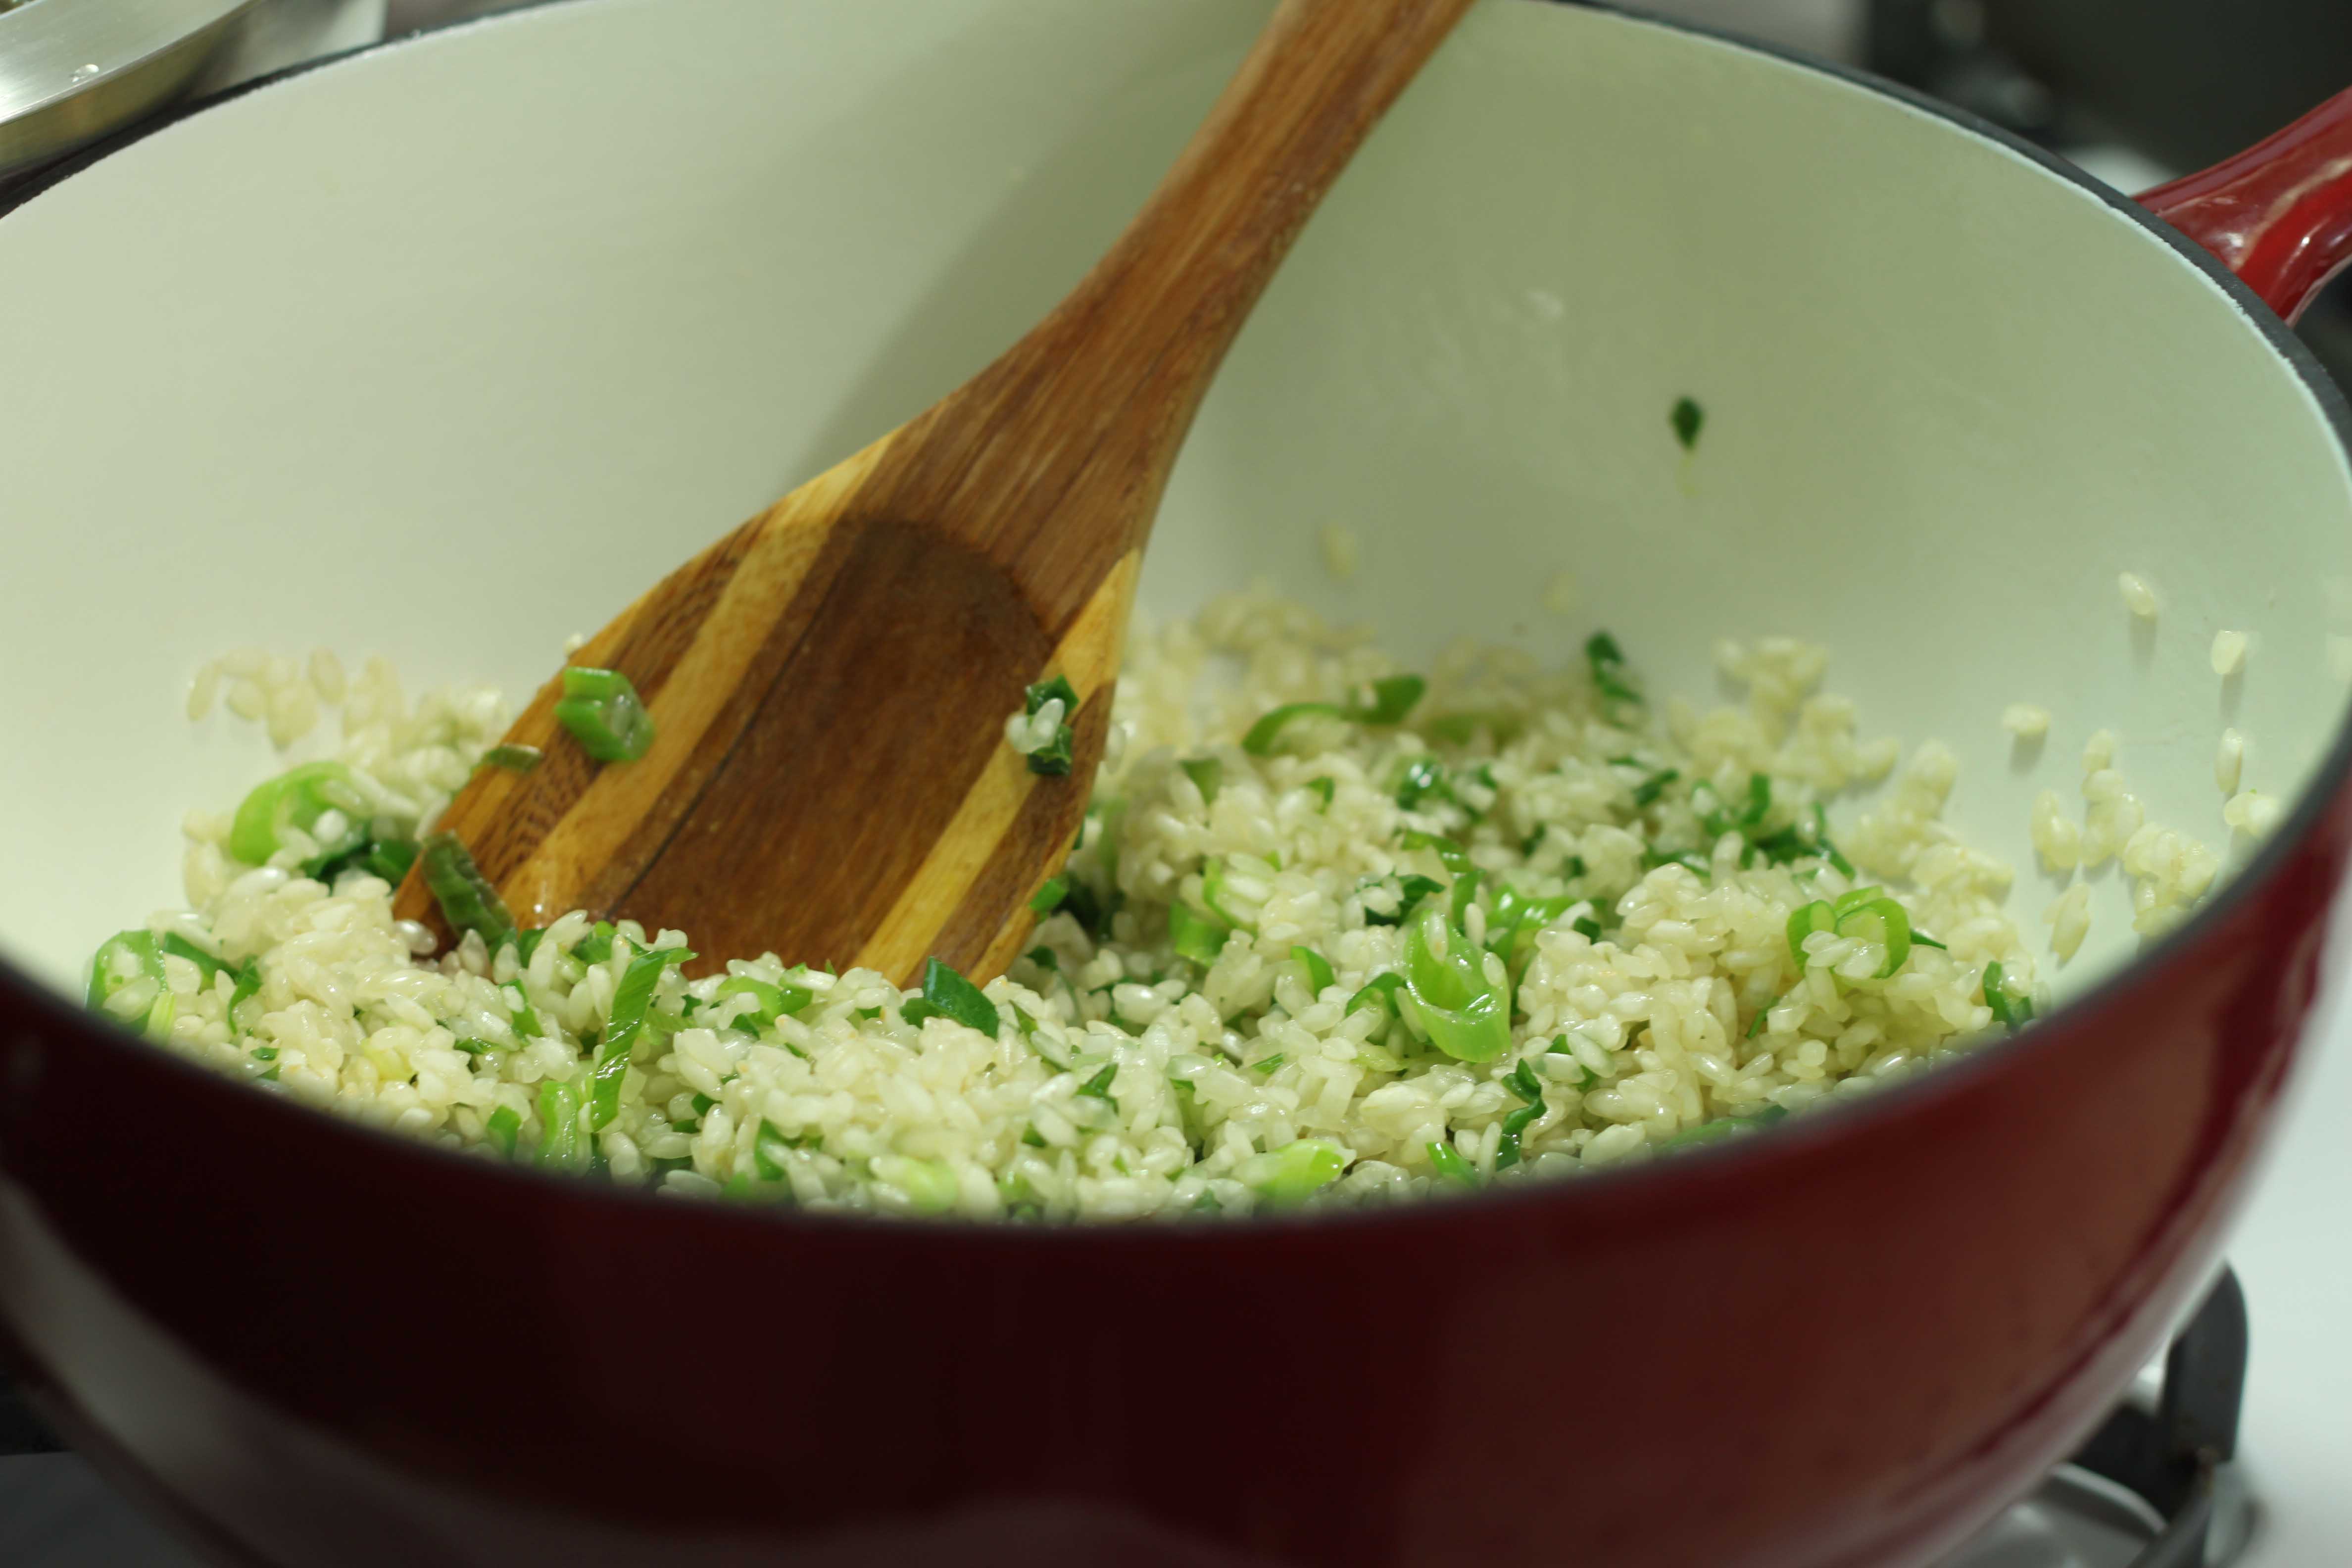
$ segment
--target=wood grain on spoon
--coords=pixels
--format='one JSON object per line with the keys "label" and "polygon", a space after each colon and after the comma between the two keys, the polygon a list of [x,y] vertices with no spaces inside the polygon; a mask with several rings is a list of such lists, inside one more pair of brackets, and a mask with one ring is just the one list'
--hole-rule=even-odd
{"label": "wood grain on spoon", "polygon": [[[870,966],[906,983],[932,954],[978,977],[1001,971],[1033,924],[1025,904],[1075,839],[1107,732],[1110,690],[1143,546],[1176,454],[1217,364],[1300,227],[1354,151],[1472,0],[1284,0],[1206,121],[1137,219],[1069,297],[1011,350],[934,407],[793,492],[654,586],[572,657],[631,677],[657,722],[657,740],[640,761],[597,764],[554,719],[561,678],[543,688],[507,737],[547,753],[532,773],[481,770],[443,816],[525,926],[581,908],[690,932],[709,971],[723,957],[772,951],[790,960]],[[1071,773],[1039,777],[1003,741],[1003,723],[1032,682],[1064,674],[1080,697]],[[399,912],[443,930],[432,896],[414,870],[398,891]]]}

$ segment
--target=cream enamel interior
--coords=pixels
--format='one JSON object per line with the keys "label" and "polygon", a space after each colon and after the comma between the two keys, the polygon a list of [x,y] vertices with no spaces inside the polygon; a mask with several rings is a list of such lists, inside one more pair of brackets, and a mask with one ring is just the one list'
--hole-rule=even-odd
{"label": "cream enamel interior", "polygon": [[[389,654],[415,684],[475,675],[527,691],[562,648],[709,538],[947,390],[1043,313],[1113,235],[1188,133],[1266,11],[1262,0],[576,0],[364,55],[249,95],[143,141],[0,220],[0,295],[42,307],[0,313],[0,513],[10,541],[0,952],[69,989],[102,936],[176,899],[179,812],[227,805],[274,763],[253,726],[182,717],[188,675],[230,645]],[[1301,243],[1230,360],[1172,484],[1144,583],[1146,610],[1165,616],[1259,574],[1418,656],[1464,632],[1564,658],[1605,624],[1660,690],[1713,699],[1712,639],[1786,631],[1825,641],[1869,731],[1945,738],[1963,761],[1954,818],[2021,868],[2011,910],[2035,938],[2056,884],[2032,867],[2027,806],[2046,784],[2078,809],[2083,741],[2104,724],[2152,818],[2225,844],[2212,753],[2225,724],[2250,737],[2246,782],[2290,796],[2311,778],[2346,706],[2328,638],[2352,633],[2352,479],[2319,403],[2222,289],[2099,196],[1978,135],[1847,81],[1658,25],[1529,0],[1488,0],[1377,134]],[[2057,984],[2073,991],[2137,950],[2114,867],[2095,876],[2093,936]],[[1362,536],[1361,574],[1332,582],[1315,542],[1335,521]],[[2245,674],[2225,684],[2206,662],[2220,628],[2254,634]],[[1998,721],[2020,700],[2056,715],[2045,742],[2020,749]],[[2115,582],[2131,569],[2163,598],[2155,626],[2134,626]],[[1684,394],[1708,410],[1697,452],[1685,456],[1665,417]],[[1560,570],[1580,581],[1585,608],[1563,618],[1541,602]]]}

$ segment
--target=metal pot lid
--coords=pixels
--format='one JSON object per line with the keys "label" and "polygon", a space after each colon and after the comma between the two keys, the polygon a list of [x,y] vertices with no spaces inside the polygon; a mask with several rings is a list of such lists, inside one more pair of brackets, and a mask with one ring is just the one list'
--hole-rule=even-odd
{"label": "metal pot lid", "polygon": [[52,158],[136,120],[183,88],[256,0],[0,0],[0,177]]}

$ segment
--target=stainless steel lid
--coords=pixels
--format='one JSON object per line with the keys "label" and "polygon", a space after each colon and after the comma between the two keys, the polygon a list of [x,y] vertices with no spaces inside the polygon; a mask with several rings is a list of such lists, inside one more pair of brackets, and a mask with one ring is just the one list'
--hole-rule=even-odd
{"label": "stainless steel lid", "polygon": [[47,162],[140,118],[183,90],[257,0],[0,0],[0,180]]}

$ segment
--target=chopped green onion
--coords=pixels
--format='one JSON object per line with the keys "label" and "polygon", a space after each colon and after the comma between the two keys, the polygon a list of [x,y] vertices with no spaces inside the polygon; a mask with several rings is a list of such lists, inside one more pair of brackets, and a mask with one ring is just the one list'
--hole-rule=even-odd
{"label": "chopped green onion", "polygon": [[619,671],[576,666],[564,668],[562,677],[562,696],[554,706],[555,717],[592,757],[605,763],[634,761],[644,756],[655,740],[656,725],[630,679]]}
{"label": "chopped green onion", "polygon": [[418,858],[419,848],[415,840],[396,834],[368,840],[353,848],[333,854],[322,854],[304,863],[304,874],[331,886],[346,870],[358,869],[397,887]]}
{"label": "chopped green onion", "polygon": [[255,1059],[264,1061],[272,1061],[278,1058],[279,1052],[277,1047],[261,1046],[253,1047],[250,1053]]}
{"label": "chopped green onion", "polygon": [[1066,676],[1058,674],[1045,681],[1030,685],[1024,692],[1024,715],[1034,718],[1048,701],[1058,700],[1063,703],[1065,719],[1074,714],[1079,704],[1077,695]]}
{"label": "chopped green onion", "polygon": [[1469,870],[1471,864],[1467,849],[1454,839],[1417,830],[1407,830],[1402,836],[1401,841],[1405,848],[1427,848],[1435,852],[1444,867],[1450,872],[1457,876]]}
{"label": "chopped green onion", "polygon": [[1783,998],[1776,995],[1759,1007],[1751,1023],[1745,1034],[1745,1038],[1755,1039],[1766,1026],[1768,1012]]}
{"label": "chopped green onion", "polygon": [[1063,720],[1045,746],[1026,755],[1027,764],[1032,773],[1055,777],[1068,775],[1074,764],[1075,728],[1070,721],[1080,704],[1074,689],[1065,676],[1057,675],[1047,680],[1029,686],[1024,694],[1024,715],[1034,717],[1050,701],[1058,700],[1063,705]]}
{"label": "chopped green onion", "polygon": [[1948,951],[1948,945],[1915,929],[1911,931],[1911,940],[1914,944],[1936,949],[1941,951]]}
{"label": "chopped green onion", "polygon": [[748,1023],[754,1031],[764,1030],[787,1015],[796,1014],[813,1000],[813,994],[800,986],[774,984],[748,976],[737,975],[722,980],[714,993],[714,1005],[740,995],[752,997],[756,1005],[751,1012],[739,1014],[734,1022],[739,1028]]}
{"label": "chopped green onion", "polygon": [[1401,1014],[1411,1027],[1454,1059],[1475,1062],[1494,1059],[1510,1047],[1508,987],[1491,986],[1482,965],[1483,952],[1458,930],[1449,929],[1439,911],[1426,910],[1408,931],[1404,959],[1405,985],[1399,999]]}
{"label": "chopped green onion", "polygon": [[1371,682],[1370,701],[1351,698],[1347,703],[1302,702],[1282,705],[1263,715],[1244,736],[1242,749],[1253,755],[1268,755],[1284,729],[1295,719],[1312,714],[1378,727],[1392,727],[1402,722],[1424,692],[1426,683],[1420,677],[1405,674]]}
{"label": "chopped green onion", "polygon": [[421,858],[423,879],[441,908],[445,920],[454,931],[478,931],[492,951],[517,933],[514,921],[497,891],[481,873],[456,834],[446,830],[433,834],[423,842]]}
{"label": "chopped green onion", "polygon": [[1455,1181],[1466,1186],[1475,1186],[1476,1182],[1475,1173],[1455,1148],[1443,1141],[1430,1141],[1425,1145],[1425,1150],[1437,1174]]}
{"label": "chopped green onion", "polygon": [[1796,909],[1789,917],[1786,929],[1789,947],[1796,966],[1801,972],[1809,961],[1804,943],[1805,939],[1815,932],[1835,932],[1836,918],[1832,906],[1825,900],[1813,900]]}
{"label": "chopped green onion", "polygon": [[1678,1149],[1716,1142],[1748,1131],[1759,1130],[1783,1119],[1789,1114],[1785,1107],[1769,1105],[1758,1110],[1742,1115],[1719,1118],[1687,1128],[1658,1142],[1655,1146],[1660,1151]]}
{"label": "chopped green onion", "polygon": [[502,986],[502,994],[508,1002],[512,1030],[520,1038],[535,1038],[543,1037],[543,1027],[535,1011],[529,1003],[522,984],[519,981]]}
{"label": "chopped green onion", "polygon": [[247,959],[236,972],[235,983],[227,1005],[227,1012],[234,1025],[236,1009],[246,1001],[257,994],[263,984],[258,956]]}
{"label": "chopped green onion", "polygon": [[1650,848],[1643,853],[1643,869],[1653,869],[1670,865],[1680,866],[1704,879],[1712,879],[1712,864],[1694,851],[1664,852]]}
{"label": "chopped green onion", "polygon": [[1291,955],[1306,968],[1310,991],[1318,994],[1336,984],[1336,976],[1330,963],[1315,950],[1303,946],[1294,945]]}
{"label": "chopped green onion", "polygon": [[185,959],[196,966],[207,985],[214,976],[227,966],[221,961],[176,933],[166,933],[160,939],[160,947],[163,953]]}
{"label": "chopped green onion", "polygon": [[1695,450],[1705,423],[1706,416],[1702,405],[1690,396],[1684,395],[1675,402],[1670,413],[1670,425],[1678,441],[1686,451]]}
{"label": "chopped green onion", "polygon": [[1234,1177],[1270,1204],[1300,1203],[1339,1177],[1346,1168],[1347,1159],[1340,1147],[1326,1140],[1306,1139],[1294,1142],[1280,1149],[1250,1156],[1234,1168]]}
{"label": "chopped green onion", "polygon": [[1392,1017],[1398,1013],[1395,992],[1405,984],[1404,976],[1390,972],[1376,975],[1352,995],[1343,1011],[1343,1016],[1369,1008],[1384,1011]]}
{"label": "chopped green onion", "polygon": [[1169,918],[1171,946],[1179,955],[1203,966],[1213,964],[1234,930],[1224,922],[1194,910],[1180,900],[1170,906]]}
{"label": "chopped green onion", "polygon": [[1194,784],[1206,805],[1213,805],[1221,788],[1223,769],[1221,760],[1213,757],[1181,761],[1180,768]]}
{"label": "chopped green onion", "polygon": [[1997,1022],[2014,1033],[2034,1018],[2034,1007],[2030,998],[2011,992],[2008,987],[2003,965],[1997,962],[1986,964],[1983,979],[1983,995]]}
{"label": "chopped green onion", "polygon": [[1376,679],[1370,685],[1370,701],[1351,699],[1342,709],[1344,718],[1376,727],[1391,727],[1400,724],[1422,698],[1427,686],[1422,677],[1409,674]]}
{"label": "chopped green onion", "polygon": [[1319,776],[1309,781],[1305,787],[1318,795],[1321,802],[1321,809],[1327,813],[1333,802],[1336,787],[1334,780],[1328,776]]}
{"label": "chopped green onion", "polygon": [[1287,1058],[1285,1053],[1277,1052],[1248,1064],[1249,1069],[1259,1073],[1270,1075],[1283,1065]]}
{"label": "chopped green onion", "polygon": [[1633,788],[1633,799],[1637,809],[1645,808],[1656,802],[1667,785],[1678,780],[1681,776],[1678,770],[1667,769],[1648,775]]}
{"label": "chopped green onion", "polygon": [[1253,923],[1238,917],[1224,905],[1228,870],[1225,859],[1220,858],[1208,860],[1203,867],[1202,898],[1210,911],[1232,927],[1255,932],[1255,928]]}
{"label": "chopped green onion", "polygon": [[1626,680],[1626,661],[1621,648],[1607,632],[1598,632],[1587,640],[1585,649],[1589,668],[1596,689],[1612,708],[1642,707],[1644,700],[1640,691]]}
{"label": "chopped green onion", "polygon": [[1074,1091],[1079,1095],[1093,1097],[1109,1102],[1116,1110],[1117,1102],[1110,1090],[1117,1075],[1117,1063],[1107,1064]]}
{"label": "chopped green onion", "polygon": [[1049,915],[1061,907],[1068,894],[1070,885],[1065,878],[1056,876],[1048,879],[1029,900],[1027,908],[1041,917]]}
{"label": "chopped green onion", "polygon": [[1498,1171],[1517,1163],[1520,1158],[1520,1140],[1527,1128],[1546,1110],[1542,1082],[1534,1071],[1531,1058],[1521,1058],[1513,1072],[1502,1080],[1525,1104],[1504,1119],[1495,1163]]}
{"label": "chopped green onion", "polygon": [[939,1014],[992,1038],[999,1032],[1001,1018],[996,1006],[978,987],[954,969],[933,957],[927,962],[921,999]]}
{"label": "chopped green onion", "polygon": [[1455,927],[1460,928],[1465,925],[1467,910],[1474,902],[1482,874],[1474,870],[1458,877],[1454,883],[1449,904],[1449,921]]}
{"label": "chopped green onion", "polygon": [[607,1027],[594,1061],[591,1080],[591,1126],[599,1132],[617,1116],[623,1079],[629,1066],[631,1054],[663,973],[683,949],[645,951],[633,956],[614,995]]}
{"label": "chopped green onion", "polygon": [[1570,923],[1570,929],[1585,936],[1588,941],[1596,943],[1602,938],[1602,929],[1598,921],[1589,917],[1580,917]]}
{"label": "chopped green onion", "polygon": [[510,1106],[500,1106],[492,1111],[485,1121],[485,1134],[488,1141],[498,1148],[501,1154],[511,1158],[515,1150],[520,1125],[520,1116]]}
{"label": "chopped green onion", "polygon": [[475,1037],[463,1037],[454,1040],[453,1048],[460,1053],[480,1057],[493,1055],[496,1048],[488,1042]]}
{"label": "chopped green onion", "polygon": [[[262,784],[247,795],[236,811],[227,842],[228,850],[237,860],[258,867],[284,847],[288,830],[299,830],[317,843],[316,864],[362,847],[366,841],[369,804],[352,769],[338,761],[305,763]],[[339,815],[346,826],[331,838],[321,839],[317,832],[320,820],[331,812]]]}
{"label": "chopped green onion", "polygon": [[534,770],[544,758],[541,748],[523,744],[503,743],[492,748],[483,754],[478,766],[494,767],[526,775]]}
{"label": "chopped green onion", "polygon": [[1107,898],[1098,895],[1084,881],[1071,880],[1062,907],[1094,940],[1100,941],[1110,932],[1111,917],[1118,910],[1121,897],[1115,886]]}
{"label": "chopped green onion", "polygon": [[1393,914],[1383,914],[1366,909],[1364,915],[1366,925],[1401,925],[1406,921],[1423,900],[1444,889],[1444,885],[1432,879],[1416,874],[1408,874],[1399,879],[1399,906]]}
{"label": "chopped green onion", "polygon": [[1874,897],[1846,909],[1842,899],[1835,926],[1836,933],[1882,946],[1885,957],[1873,978],[1889,978],[1907,962],[1913,942],[1906,910],[1892,898]]}
{"label": "chopped green onion", "polygon": [[787,1170],[783,1157],[787,1152],[797,1146],[797,1142],[783,1135],[763,1118],[753,1139],[753,1163],[761,1181],[779,1182],[786,1179]]}
{"label": "chopped green onion", "polygon": [[546,1165],[575,1164],[584,1163],[580,1136],[579,1117],[582,1102],[581,1086],[569,1079],[542,1082],[538,1109],[542,1129],[538,1156],[540,1163]]}
{"label": "chopped green onion", "polygon": [[1404,767],[1393,794],[1398,806],[1409,810],[1417,808],[1423,800],[1433,795],[1444,796],[1450,794],[1444,768],[1434,758],[1424,756],[1412,759]]}
{"label": "chopped green onion", "polygon": [[155,994],[146,1012],[137,1021],[119,1020],[140,1029],[150,1038],[160,1042],[165,1038],[175,1013],[176,1002],[167,984],[162,950],[152,931],[140,929],[122,931],[103,943],[94,957],[85,1005],[104,1012],[106,1002],[120,990],[142,977],[152,983]]}
{"label": "chopped green onion", "polygon": [[602,964],[610,959],[614,938],[619,933],[611,922],[599,921],[593,925],[588,932],[571,950],[572,955],[588,964]]}
{"label": "chopped green onion", "polygon": [[1523,936],[1530,944],[1535,934],[1582,900],[1566,893],[1547,898],[1531,898],[1505,884],[1496,894],[1487,930],[1487,947],[1511,962],[1523,945]]}
{"label": "chopped green onion", "polygon": [[1833,912],[1841,918],[1850,910],[1885,896],[1885,889],[1876,885],[1854,889],[1837,897],[1832,905]]}

